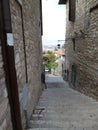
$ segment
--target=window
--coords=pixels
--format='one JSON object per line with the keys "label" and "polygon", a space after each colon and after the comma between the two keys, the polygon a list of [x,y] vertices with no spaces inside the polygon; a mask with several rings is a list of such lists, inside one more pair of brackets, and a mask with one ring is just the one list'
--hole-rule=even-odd
{"label": "window", "polygon": [[70,21],[74,22],[75,20],[75,16],[76,4],[76,0],[69,0],[69,21]]}

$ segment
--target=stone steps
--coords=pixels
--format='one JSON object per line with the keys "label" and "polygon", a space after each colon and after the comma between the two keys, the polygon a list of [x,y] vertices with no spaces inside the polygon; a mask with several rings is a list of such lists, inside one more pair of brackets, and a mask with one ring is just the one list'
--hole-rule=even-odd
{"label": "stone steps", "polygon": [[97,128],[92,129],[94,128],[33,128],[31,129],[26,129],[29,130],[98,130]]}
{"label": "stone steps", "polygon": [[[91,98],[88,97],[83,94],[80,93],[69,88],[67,84],[65,83],[58,84],[58,87],[56,87],[57,85],[57,83],[52,82],[54,83],[48,84],[48,89],[44,91],[41,97],[36,109],[33,114],[30,121],[29,122],[29,128],[26,130],[98,130],[98,102],[97,102]],[[41,112],[39,111],[42,110]]]}
{"label": "stone steps", "polygon": [[29,123],[29,128],[52,128],[50,127],[57,128],[70,128],[71,126],[75,127],[76,126],[81,128],[82,127],[89,127],[87,126],[91,127],[93,123],[93,127],[97,122],[98,121],[94,121],[90,120],[92,121],[89,120],[85,122],[85,120],[83,121],[82,122],[77,120],[78,121],[74,120],[76,121],[64,121],[60,120],[62,121],[56,120],[49,120],[45,121],[47,120],[43,120],[33,121],[31,120]]}

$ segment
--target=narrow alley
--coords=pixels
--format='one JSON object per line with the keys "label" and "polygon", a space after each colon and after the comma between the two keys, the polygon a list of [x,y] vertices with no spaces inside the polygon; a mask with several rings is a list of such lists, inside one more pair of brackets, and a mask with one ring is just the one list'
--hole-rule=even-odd
{"label": "narrow alley", "polygon": [[[98,130],[98,0],[0,0],[0,130]],[[46,77],[46,85],[44,88],[45,81]]]}
{"label": "narrow alley", "polygon": [[60,77],[58,76],[54,76],[49,74],[46,78],[47,87],[48,88],[44,90],[38,104],[31,117],[31,119],[29,122],[29,126],[28,130],[98,130],[98,102],[97,102],[93,99],[70,88],[66,82]]}

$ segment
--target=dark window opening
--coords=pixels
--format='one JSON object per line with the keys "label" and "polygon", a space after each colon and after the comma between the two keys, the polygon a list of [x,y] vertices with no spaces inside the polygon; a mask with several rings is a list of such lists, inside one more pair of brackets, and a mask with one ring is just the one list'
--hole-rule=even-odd
{"label": "dark window opening", "polygon": [[69,0],[69,21],[75,22],[73,21],[75,21],[75,17],[76,5],[76,0]]}

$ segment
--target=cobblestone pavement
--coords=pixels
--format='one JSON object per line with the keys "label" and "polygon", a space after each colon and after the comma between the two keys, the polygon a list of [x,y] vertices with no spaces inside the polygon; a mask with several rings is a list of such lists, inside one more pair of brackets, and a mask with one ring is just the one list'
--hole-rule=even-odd
{"label": "cobblestone pavement", "polygon": [[46,80],[48,89],[45,89],[41,97],[37,107],[32,115],[31,119],[29,122],[29,129],[27,130],[98,130],[98,102],[97,102],[93,99],[82,94],[70,88],[69,87],[67,83],[63,81],[64,80],[60,77],[53,76],[48,74]]}

